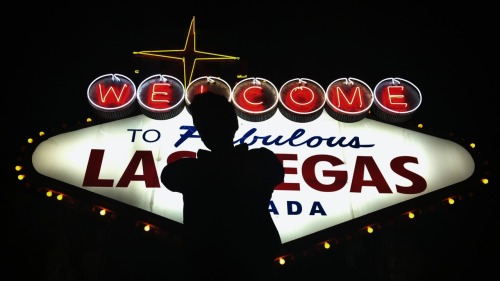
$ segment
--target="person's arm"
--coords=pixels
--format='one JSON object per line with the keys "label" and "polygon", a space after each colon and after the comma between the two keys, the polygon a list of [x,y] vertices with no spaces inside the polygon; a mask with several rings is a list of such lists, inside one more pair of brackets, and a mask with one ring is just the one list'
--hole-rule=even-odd
{"label": "person's arm", "polygon": [[186,188],[193,185],[196,178],[195,174],[197,169],[194,168],[196,164],[195,159],[187,158],[183,158],[171,163],[166,165],[163,169],[160,177],[161,181],[165,187],[171,191],[180,193],[184,192]]}
{"label": "person's arm", "polygon": [[260,155],[256,159],[260,159],[259,166],[261,166],[261,171],[265,174],[264,181],[265,179],[265,184],[274,187],[283,182],[284,180],[285,174],[283,165],[276,155],[270,150],[266,148],[259,148],[257,150]]}

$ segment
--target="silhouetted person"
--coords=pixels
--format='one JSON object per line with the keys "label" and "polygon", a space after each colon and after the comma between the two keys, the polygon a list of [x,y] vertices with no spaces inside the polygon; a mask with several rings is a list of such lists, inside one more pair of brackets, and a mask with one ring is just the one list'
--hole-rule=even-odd
{"label": "silhouetted person", "polygon": [[282,164],[273,152],[266,148],[249,149],[247,144],[234,145],[234,136],[239,127],[238,119],[233,106],[225,97],[210,92],[195,95],[188,109],[201,139],[209,150],[199,149],[196,158],[183,158],[164,166],[161,175],[161,180],[165,187],[172,191],[182,193],[184,202],[183,219],[185,234],[184,240],[186,269],[184,277],[188,280],[267,280],[281,246],[280,236],[269,212],[269,204],[274,188],[284,180],[284,169]]}

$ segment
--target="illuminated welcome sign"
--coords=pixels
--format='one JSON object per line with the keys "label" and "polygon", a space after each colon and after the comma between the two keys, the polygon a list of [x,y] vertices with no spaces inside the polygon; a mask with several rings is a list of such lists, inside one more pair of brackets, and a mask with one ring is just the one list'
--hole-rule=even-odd
{"label": "illuminated welcome sign", "polygon": [[87,93],[89,102],[100,116],[109,119],[118,119],[129,115],[134,109],[136,98],[143,113],[152,119],[163,120],[175,117],[190,100],[193,96],[210,90],[225,96],[235,105],[240,117],[252,121],[262,121],[270,117],[278,106],[289,120],[300,122],[308,122],[317,118],[322,112],[324,108],[334,119],[344,122],[355,122],[361,120],[375,103],[375,113],[385,121],[393,123],[407,120],[417,110],[421,103],[421,94],[417,87],[410,82],[400,78],[388,78],[379,82],[373,92],[367,84],[357,78],[343,78],[333,81],[325,91],[321,85],[314,81],[306,78],[299,78],[288,81],[278,90],[272,82],[262,78],[247,78],[237,83],[232,90],[227,82],[219,78],[206,76],[195,79],[187,87],[186,94],[180,80],[172,76],[158,74],[145,79],[137,88],[131,79],[121,74],[108,74],[99,77],[90,84]]}
{"label": "illuminated welcome sign", "polygon": [[[363,82],[354,78],[334,80],[325,90],[316,82],[306,79],[292,79],[278,89],[269,81],[259,78],[244,79],[231,88],[225,81],[212,77],[202,77],[191,82],[185,89],[179,81],[172,76],[156,75],[145,79],[138,87],[125,76],[112,74],[102,76],[93,81],[88,89],[89,102],[97,113],[114,121],[54,136],[41,143],[32,154],[33,165],[39,173],[94,193],[102,195],[181,223],[183,202],[181,194],[171,192],[160,183],[159,175],[166,164],[180,157],[195,157],[198,148],[205,148],[196,131],[186,106],[194,95],[210,90],[226,96],[234,105],[238,113],[240,127],[235,137],[235,143],[247,143],[251,148],[265,146],[276,153],[285,167],[285,181],[277,187],[269,204],[269,208],[284,243],[322,230],[463,181],[472,175],[475,169],[472,157],[465,149],[456,143],[364,117],[370,108],[390,123],[405,120],[419,107],[421,100],[420,92],[414,85],[404,79],[392,78],[381,80],[373,91]],[[138,105],[144,114],[126,117]]]}

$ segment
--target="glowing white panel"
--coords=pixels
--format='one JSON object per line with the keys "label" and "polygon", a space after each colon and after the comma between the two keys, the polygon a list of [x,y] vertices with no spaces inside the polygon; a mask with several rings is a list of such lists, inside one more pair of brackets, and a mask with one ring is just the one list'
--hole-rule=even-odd
{"label": "glowing white panel", "polygon": [[[345,123],[337,121],[324,112],[315,120],[305,123],[291,122],[278,111],[271,118],[262,122],[251,122],[240,119],[240,126],[235,139],[249,143],[251,148],[265,146],[279,155],[296,155],[296,160],[284,160],[285,167],[296,168],[297,173],[288,173],[285,178],[286,184],[295,184],[300,190],[275,190],[270,205],[270,211],[279,230],[283,243],[291,241],[376,211],[466,180],[473,174],[475,167],[471,155],[461,146],[453,142],[388,124],[366,119],[353,123]],[[133,171],[135,175],[148,174],[158,178],[170,154],[179,151],[196,151],[204,146],[199,138],[187,137],[187,130],[182,126],[192,126],[191,117],[185,108],[177,117],[166,120],[156,120],[140,115],[57,135],[41,143],[33,153],[32,162],[37,172],[60,181],[122,202],[178,222],[182,222],[182,195],[170,192],[162,185],[148,187],[144,180],[135,180],[123,187],[116,186],[137,151],[145,151],[154,160],[155,170],[144,170],[141,164]],[[93,163],[101,164],[97,179],[113,183],[109,186],[84,186],[83,184],[92,151],[103,150],[102,160]],[[347,174],[346,182],[342,185],[337,178],[331,175],[331,171],[343,171]],[[412,160],[403,164],[395,164],[398,168],[391,167],[391,162],[402,157]],[[311,186],[303,177],[309,170],[316,183]],[[379,177],[376,184],[371,184],[372,176]],[[329,160],[341,161],[339,165],[333,166]],[[310,162],[319,155],[322,161]],[[364,163],[355,173],[355,166]],[[356,190],[356,183],[363,185]]]}

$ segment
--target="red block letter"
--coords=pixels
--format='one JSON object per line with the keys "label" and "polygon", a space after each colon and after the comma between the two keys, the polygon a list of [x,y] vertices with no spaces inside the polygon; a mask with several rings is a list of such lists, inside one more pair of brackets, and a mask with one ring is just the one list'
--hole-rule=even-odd
{"label": "red block letter", "polygon": [[[156,169],[154,158],[151,151],[136,151],[136,152],[130,162],[118,183],[116,187],[127,187],[132,180],[145,181],[146,187],[150,188],[151,187],[159,188],[160,184],[158,176]],[[143,166],[143,175],[136,175],[135,173],[141,162]]]}
{"label": "red block letter", "polygon": [[[379,193],[392,193],[392,192],[381,172],[372,157],[368,156],[358,156],[356,161],[354,170],[352,183],[350,191],[360,193],[363,186],[374,186],[378,189]],[[365,166],[371,177],[371,180],[364,180],[364,176]]]}

